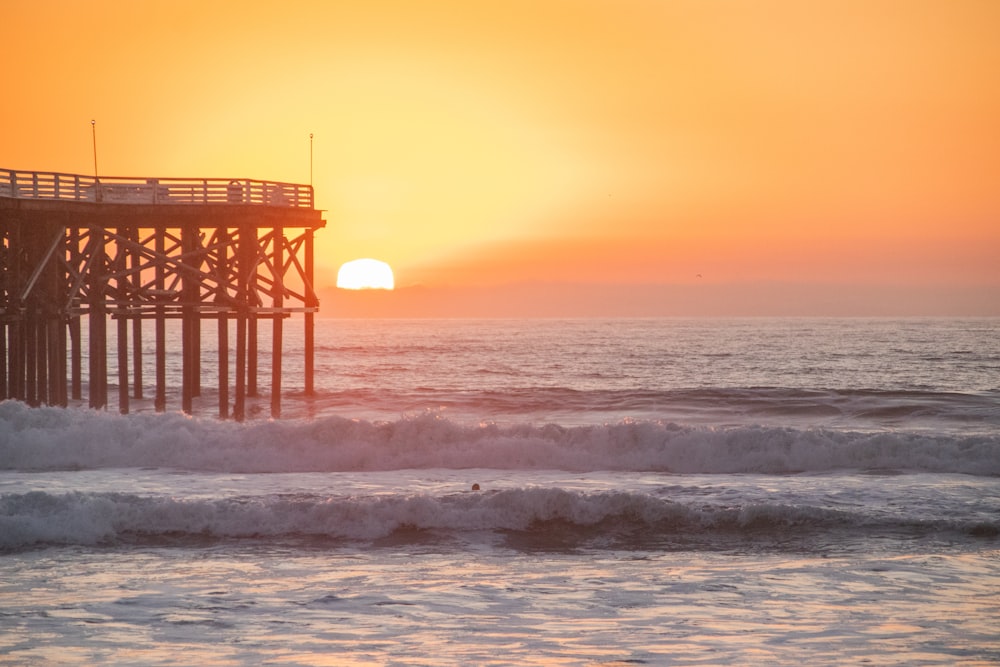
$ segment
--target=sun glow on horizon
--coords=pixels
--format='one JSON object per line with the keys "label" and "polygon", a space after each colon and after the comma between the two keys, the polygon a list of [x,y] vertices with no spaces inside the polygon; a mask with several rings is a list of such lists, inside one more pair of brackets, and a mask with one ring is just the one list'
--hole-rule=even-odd
{"label": "sun glow on horizon", "polygon": [[394,290],[394,276],[391,267],[383,261],[367,258],[363,258],[350,261],[343,264],[338,271],[336,284],[337,288],[358,290],[367,289],[373,289]]}

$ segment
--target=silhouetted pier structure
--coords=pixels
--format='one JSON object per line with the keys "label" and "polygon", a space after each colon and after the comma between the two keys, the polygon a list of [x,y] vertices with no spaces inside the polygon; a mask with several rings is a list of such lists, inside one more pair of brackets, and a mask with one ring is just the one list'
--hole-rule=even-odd
{"label": "silhouetted pier structure", "polygon": [[[86,320],[88,339],[87,387],[90,407],[103,410],[108,404],[108,319],[116,324],[119,412],[128,413],[131,398],[143,399],[143,320],[152,320],[155,340],[155,410],[167,409],[167,344],[181,344],[181,410],[191,413],[193,399],[201,394],[202,323],[215,322],[218,331],[219,415],[230,417],[230,324],[236,324],[232,416],[239,421],[246,416],[246,397],[257,395],[258,321],[271,321],[271,416],[280,417],[281,399],[283,320],[296,313],[304,316],[304,392],[313,394],[313,320],[319,306],[313,286],[314,232],[326,225],[321,212],[314,209],[312,186],[243,179],[89,177],[84,175],[0,170],[0,398],[19,399],[31,405],[67,406],[70,400],[82,400],[82,321]],[[168,342],[166,321],[180,319],[180,340]]]}

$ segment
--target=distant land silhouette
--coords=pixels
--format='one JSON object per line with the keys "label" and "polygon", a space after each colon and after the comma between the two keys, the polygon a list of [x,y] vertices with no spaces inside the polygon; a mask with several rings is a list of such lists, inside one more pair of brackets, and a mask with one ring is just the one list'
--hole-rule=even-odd
{"label": "distant land silhouette", "polygon": [[393,290],[346,290],[329,287],[320,289],[321,317],[434,318],[445,317],[586,317],[746,316],[1000,316],[1000,296],[993,285],[957,286],[816,285],[774,283],[740,284],[640,285],[553,283],[532,282],[490,286],[404,287]]}

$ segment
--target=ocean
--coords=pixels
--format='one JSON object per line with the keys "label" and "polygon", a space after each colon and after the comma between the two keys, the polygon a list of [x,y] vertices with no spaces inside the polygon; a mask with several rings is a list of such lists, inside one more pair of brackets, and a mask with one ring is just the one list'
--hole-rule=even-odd
{"label": "ocean", "polygon": [[[203,390],[192,415],[180,414],[178,395],[160,415],[146,401],[133,401],[131,413],[0,404],[0,665],[987,665],[1000,664],[1000,319],[747,319],[317,320],[316,395],[302,392],[300,323],[288,322],[282,419],[269,419],[267,396],[256,399],[244,424],[216,418],[211,337],[204,340]],[[172,350],[170,373],[179,373],[179,350]],[[260,387],[267,390],[268,360],[263,358]]]}

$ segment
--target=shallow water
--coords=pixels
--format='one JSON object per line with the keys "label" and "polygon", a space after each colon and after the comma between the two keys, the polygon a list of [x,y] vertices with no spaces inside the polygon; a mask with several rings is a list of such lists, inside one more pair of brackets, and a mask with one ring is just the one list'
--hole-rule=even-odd
{"label": "shallow water", "polygon": [[[337,664],[535,665],[624,664],[921,664],[986,664],[1000,660],[994,620],[1000,615],[1000,572],[996,551],[928,555],[824,556],[811,554],[728,551],[528,551],[496,547],[460,548],[416,542],[359,549],[337,549],[247,544],[102,549],[82,548],[48,549],[23,555],[16,567],[4,566],[5,583],[16,577],[18,590],[32,593],[14,608],[4,604],[2,649],[8,657],[37,664]],[[4,584],[5,602],[10,603],[10,584]]]}

